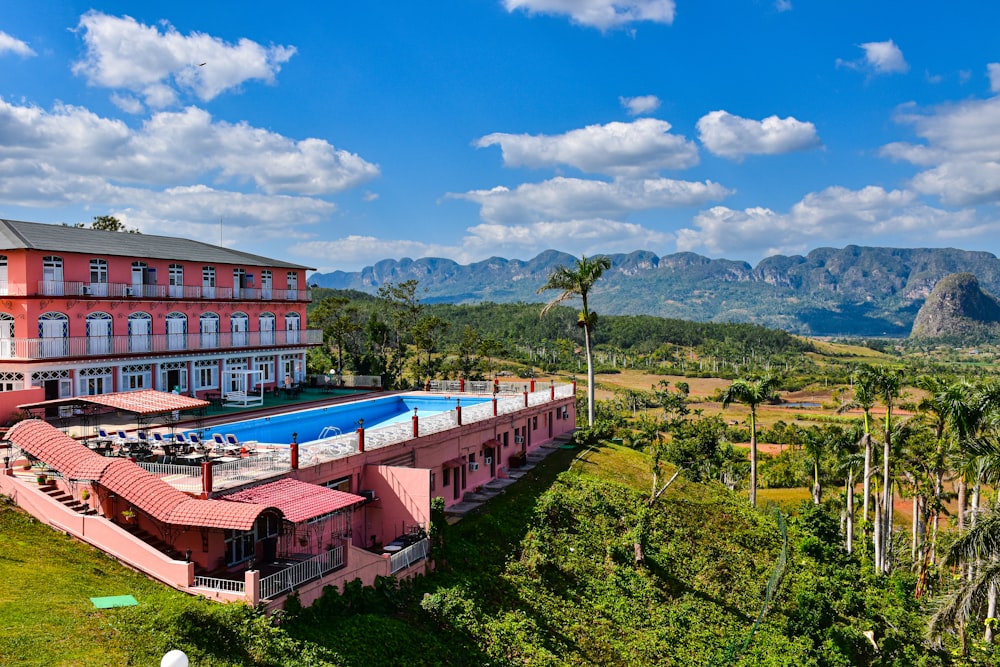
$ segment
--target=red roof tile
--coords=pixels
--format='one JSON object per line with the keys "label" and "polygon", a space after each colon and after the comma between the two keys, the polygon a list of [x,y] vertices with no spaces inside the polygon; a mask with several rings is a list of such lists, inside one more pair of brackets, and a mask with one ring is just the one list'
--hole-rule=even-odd
{"label": "red roof tile", "polygon": [[217,500],[198,500],[176,489],[128,459],[103,457],[42,420],[24,420],[10,429],[6,436],[20,449],[41,460],[68,479],[88,479],[98,483],[119,496],[124,502],[161,522],[176,525],[250,530],[259,515],[266,511],[278,511],[274,507],[261,504],[224,502]]}
{"label": "red roof tile", "polygon": [[365,497],[293,479],[283,479],[227,494],[221,499],[243,503],[252,503],[276,507],[281,510],[287,520],[298,523],[364,502]]}
{"label": "red roof tile", "polygon": [[207,401],[186,396],[153,390],[138,390],[140,391],[121,392],[88,396],[81,396],[68,399],[56,399],[29,404],[19,405],[18,408],[29,409],[51,405],[88,403],[100,405],[141,415],[163,414],[175,411],[180,411],[200,408],[210,405]]}

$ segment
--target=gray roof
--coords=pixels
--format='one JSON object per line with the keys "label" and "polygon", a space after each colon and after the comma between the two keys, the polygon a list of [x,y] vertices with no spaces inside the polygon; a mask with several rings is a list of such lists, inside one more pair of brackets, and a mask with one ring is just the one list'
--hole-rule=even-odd
{"label": "gray roof", "polygon": [[0,249],[27,249],[100,255],[124,256],[166,260],[183,260],[252,266],[313,270],[313,268],[188,239],[174,237],[104,231],[58,225],[0,219]]}

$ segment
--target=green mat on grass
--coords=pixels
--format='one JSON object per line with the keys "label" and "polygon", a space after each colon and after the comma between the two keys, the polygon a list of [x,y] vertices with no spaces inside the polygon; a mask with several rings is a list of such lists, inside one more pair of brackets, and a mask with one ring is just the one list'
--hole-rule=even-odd
{"label": "green mat on grass", "polygon": [[89,598],[96,608],[101,609],[129,606],[134,606],[138,605],[137,600],[131,595],[122,595],[118,596],[98,597]]}

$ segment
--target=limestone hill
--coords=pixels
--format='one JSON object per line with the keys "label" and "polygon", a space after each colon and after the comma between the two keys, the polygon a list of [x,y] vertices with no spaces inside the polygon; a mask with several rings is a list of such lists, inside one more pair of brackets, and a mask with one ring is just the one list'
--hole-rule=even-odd
{"label": "limestone hill", "polygon": [[975,342],[1000,339],[1000,300],[982,289],[976,276],[971,273],[955,273],[942,278],[935,286],[916,316],[910,338],[955,338]]}

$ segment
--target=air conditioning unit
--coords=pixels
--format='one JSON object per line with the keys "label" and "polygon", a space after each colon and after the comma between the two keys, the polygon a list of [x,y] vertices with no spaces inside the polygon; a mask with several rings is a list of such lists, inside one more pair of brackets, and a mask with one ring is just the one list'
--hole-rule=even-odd
{"label": "air conditioning unit", "polygon": [[486,466],[487,465],[491,465],[492,463],[492,457],[486,457],[484,462]]}
{"label": "air conditioning unit", "polygon": [[358,491],[358,495],[360,495],[365,498],[365,502],[371,502],[375,500],[375,490],[368,490],[364,489]]}
{"label": "air conditioning unit", "polygon": [[514,439],[515,444],[524,444],[524,437],[522,436],[515,436]]}
{"label": "air conditioning unit", "polygon": [[479,467],[479,463],[477,462],[471,462],[468,464],[468,468],[470,472],[478,471]]}

